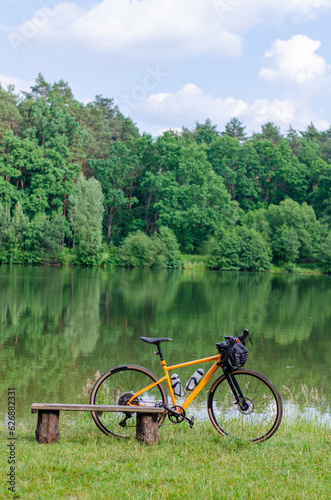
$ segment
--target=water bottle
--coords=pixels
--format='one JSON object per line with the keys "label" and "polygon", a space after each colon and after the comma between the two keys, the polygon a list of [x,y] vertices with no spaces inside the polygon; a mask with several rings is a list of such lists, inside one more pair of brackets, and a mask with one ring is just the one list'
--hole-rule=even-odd
{"label": "water bottle", "polygon": [[173,374],[171,377],[172,383],[172,387],[175,395],[180,397],[184,395],[183,387],[182,386],[179,375],[177,374]]}
{"label": "water bottle", "polygon": [[193,375],[191,376],[186,385],[186,390],[188,391],[192,391],[198,384],[204,374],[204,370],[200,368],[199,369],[195,371]]}

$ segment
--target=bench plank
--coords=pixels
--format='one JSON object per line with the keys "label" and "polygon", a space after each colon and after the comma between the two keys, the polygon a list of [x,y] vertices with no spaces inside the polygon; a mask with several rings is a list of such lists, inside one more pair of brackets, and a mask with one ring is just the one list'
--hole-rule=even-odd
{"label": "bench plank", "polygon": [[56,403],[52,404],[37,403],[33,403],[31,406],[31,413],[36,413],[40,410],[51,411],[74,411],[117,412],[148,413],[162,414],[166,411],[162,407],[136,406],[106,405],[77,404],[60,404]]}
{"label": "bench plank", "polygon": [[36,438],[39,443],[57,443],[60,437],[59,418],[60,411],[86,411],[95,412],[102,415],[102,412],[128,412],[137,413],[136,428],[136,437],[139,441],[148,445],[154,445],[159,443],[158,428],[158,419],[160,415],[164,414],[165,409],[161,407],[137,406],[107,405],[73,404],[57,404],[33,403],[31,406],[31,413],[38,413],[38,419],[36,431]]}

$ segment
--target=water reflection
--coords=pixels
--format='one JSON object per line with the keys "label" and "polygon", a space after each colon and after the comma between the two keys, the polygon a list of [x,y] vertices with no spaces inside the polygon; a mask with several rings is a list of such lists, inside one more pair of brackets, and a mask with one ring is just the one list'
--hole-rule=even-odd
{"label": "water reflection", "polygon": [[[145,365],[160,375],[158,361],[153,355],[153,349],[139,341],[140,336],[170,336],[174,340],[165,347],[166,358],[170,364],[215,354],[215,342],[221,341],[225,335],[238,334],[246,327],[250,329],[255,345],[249,352],[247,367],[260,371],[267,376],[282,390],[282,385],[300,386],[302,382],[311,387],[326,388],[330,375],[330,357],[331,338],[329,327],[331,317],[330,300],[330,276],[311,276],[205,272],[190,271],[170,271],[34,268],[14,267],[0,267],[0,389],[2,406],[6,398],[6,388],[14,384],[19,400],[18,412],[22,416],[28,412],[31,402],[75,402],[87,378],[92,378],[97,370],[104,371],[112,366],[128,362]],[[179,374],[184,382],[191,374],[188,368]]]}

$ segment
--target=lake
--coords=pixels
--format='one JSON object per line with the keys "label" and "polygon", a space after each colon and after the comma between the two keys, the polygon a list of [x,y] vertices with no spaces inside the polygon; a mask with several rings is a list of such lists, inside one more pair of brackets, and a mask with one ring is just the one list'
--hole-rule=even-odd
{"label": "lake", "polygon": [[[331,348],[331,276],[308,275],[195,271],[60,268],[42,267],[0,266],[0,371],[1,417],[5,420],[8,387],[14,387],[16,392],[18,420],[29,416],[31,402],[54,402],[69,403],[84,402],[79,398],[88,379],[94,380],[97,370],[102,373],[113,366],[129,363],[142,365],[161,375],[158,358],[153,355],[154,347],[141,342],[140,336],[164,336],[172,338],[172,342],[164,344],[164,355],[169,365],[217,354],[215,344],[222,341],[225,335],[238,335],[247,327],[250,331],[255,347],[248,345],[249,357],[245,367],[261,372],[277,386],[284,400],[288,401],[286,386],[297,395],[306,385],[301,397],[306,400],[306,409],[323,408],[326,413],[330,412]],[[178,371],[184,385],[196,366]],[[323,400],[316,403],[324,393]]]}

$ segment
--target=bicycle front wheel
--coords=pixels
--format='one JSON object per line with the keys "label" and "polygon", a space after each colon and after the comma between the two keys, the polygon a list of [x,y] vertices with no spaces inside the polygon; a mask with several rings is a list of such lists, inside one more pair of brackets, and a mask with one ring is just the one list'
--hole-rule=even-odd
{"label": "bicycle front wheel", "polygon": [[231,373],[231,377],[233,381],[236,392],[241,393],[240,400],[243,404],[238,404],[233,392],[224,374],[215,381],[209,392],[207,405],[209,417],[216,430],[223,435],[233,437],[242,440],[256,443],[261,442],[269,438],[275,433],[279,426],[282,418],[282,402],[279,393],[272,383],[265,377],[259,373],[251,370],[239,369]]}
{"label": "bicycle front wheel", "polygon": [[[99,405],[126,405],[135,393],[153,383],[159,380],[155,374],[145,368],[134,365],[122,365],[111,369],[104,373],[96,382],[92,390],[89,403]],[[136,437],[136,413],[116,412],[91,412],[92,418],[100,430],[106,434],[122,438]],[[158,385],[143,393],[131,402],[135,405],[154,406],[157,404],[167,402],[167,396],[164,388],[162,384]],[[163,423],[165,416],[159,419],[159,426]]]}

